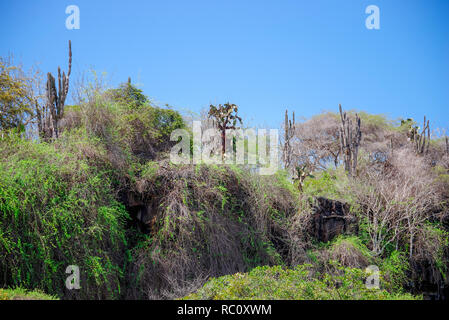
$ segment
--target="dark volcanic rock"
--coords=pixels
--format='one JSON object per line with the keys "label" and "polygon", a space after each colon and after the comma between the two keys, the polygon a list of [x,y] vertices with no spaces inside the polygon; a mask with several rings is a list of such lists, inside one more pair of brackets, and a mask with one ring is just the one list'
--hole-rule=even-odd
{"label": "dark volcanic rock", "polygon": [[315,203],[313,207],[314,212],[313,215],[313,233],[316,239],[322,242],[327,242],[339,235],[345,233],[357,233],[357,221],[354,215],[350,214],[350,208],[349,204],[334,200],[329,199],[322,197],[315,198]]}
{"label": "dark volcanic rock", "polygon": [[126,208],[129,213],[132,220],[131,224],[138,228],[145,233],[150,233],[155,223],[157,215],[157,201],[154,199],[149,199],[143,200],[142,195],[128,192],[126,196]]}

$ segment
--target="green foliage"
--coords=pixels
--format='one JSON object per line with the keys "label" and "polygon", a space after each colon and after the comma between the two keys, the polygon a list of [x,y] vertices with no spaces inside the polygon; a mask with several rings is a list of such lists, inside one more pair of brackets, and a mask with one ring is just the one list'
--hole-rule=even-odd
{"label": "green foliage", "polygon": [[[154,235],[144,240],[145,245],[139,246],[133,250],[134,261],[131,273],[137,277],[134,281],[141,292],[137,297],[141,298],[151,296],[165,297],[161,292],[171,292],[175,283],[186,283],[203,274],[217,275],[228,274],[237,270],[248,270],[259,265],[284,264],[287,244],[281,241],[286,241],[288,220],[295,210],[295,201],[293,195],[283,187],[285,177],[260,177],[235,167],[199,164],[195,166],[173,166],[160,168],[155,174],[153,164],[149,164],[145,172],[150,172],[144,193],[162,199],[158,203],[159,212]],[[280,250],[281,244],[285,247],[284,251]],[[278,231],[274,236],[272,229]],[[160,284],[156,288],[154,282]]]}
{"label": "green foliage", "polygon": [[[216,127],[220,130],[221,134],[221,143],[222,147],[221,154],[223,158],[225,153],[226,147],[225,145],[226,141],[226,130],[230,129],[237,130],[237,122],[242,123],[242,119],[238,115],[238,106],[234,104],[230,104],[229,102],[223,105],[219,104],[218,106],[210,105],[208,114],[209,118],[213,118]],[[233,139],[233,150],[237,146],[235,145],[236,139]]]}
{"label": "green foliage", "polygon": [[308,195],[317,197],[322,196],[327,197],[333,199],[338,199],[340,194],[339,194],[336,182],[337,177],[329,170],[327,171],[323,171],[318,173],[313,177],[309,177],[304,180],[303,192]]}
{"label": "green foliage", "polygon": [[440,165],[438,165],[433,168],[432,169],[436,176],[436,180],[435,182],[440,184],[442,188],[449,189],[449,168],[446,168]]}
{"label": "green foliage", "polygon": [[359,111],[358,114],[361,119],[362,125],[366,127],[369,126],[377,128],[390,129],[391,129],[395,128],[396,124],[397,121],[395,120],[390,119],[387,115],[383,114],[371,114],[363,111]]}
{"label": "green foliage", "polygon": [[218,106],[210,105],[208,116],[216,121],[217,125],[220,130],[232,129],[236,129],[237,122],[242,123],[242,118],[237,115],[238,111],[238,106],[234,104],[230,104],[229,102],[223,105],[219,104]]}
{"label": "green foliage", "polygon": [[185,124],[183,118],[178,112],[171,109],[167,109],[155,108],[154,110],[154,114],[152,119],[151,124],[157,133],[157,137],[162,141],[166,139],[169,140],[171,132],[176,129],[184,128]]}
{"label": "green foliage", "polygon": [[123,105],[127,105],[131,107],[139,107],[143,105],[148,102],[148,98],[144,95],[142,90],[137,88],[133,85],[129,83],[125,83],[120,85],[118,89],[110,89],[107,93],[111,96],[113,100]]}
{"label": "green foliage", "polygon": [[314,171],[313,176],[306,177],[303,184],[303,194],[311,200],[314,197],[323,197],[344,202],[350,205],[350,211],[355,212],[359,206],[351,189],[351,182],[343,167],[341,166],[335,169],[331,169],[315,172]]}
{"label": "green foliage", "polygon": [[276,186],[289,192],[294,196],[299,196],[299,193],[297,188],[295,188],[294,184],[292,184],[288,177],[288,172],[284,170],[278,170],[275,174],[275,179],[273,179]]}
{"label": "green foliage", "polygon": [[396,250],[391,253],[389,257],[383,260],[380,268],[388,284],[389,288],[395,291],[400,292],[407,283],[408,279],[408,272],[410,268],[409,262],[405,253]]}
{"label": "green foliage", "polygon": [[31,291],[18,287],[19,288],[11,289],[0,289],[0,301],[3,300],[57,300],[59,299],[55,296],[48,295],[38,290],[35,290]]}
{"label": "green foliage", "polygon": [[[165,109],[154,106],[148,102],[138,103],[121,100],[111,101],[107,95],[97,97],[88,103],[68,109],[64,120],[66,135],[78,135],[77,130],[85,131],[88,136],[98,139],[108,151],[109,157],[121,161],[127,161],[130,166],[129,161],[155,159],[159,153],[167,152],[174,143],[170,141],[170,135],[173,130],[185,127],[184,121],[179,113],[171,109]],[[123,166],[123,163],[116,163],[117,166]]]}
{"label": "green foliage", "polygon": [[[388,129],[392,129],[396,127],[396,120],[390,119],[387,115],[383,114],[372,114],[362,111],[353,110],[349,110],[345,112],[349,115],[347,116],[353,117],[357,113],[361,119],[362,127],[374,127]],[[337,112],[330,111],[322,113],[316,115],[312,118],[317,118],[328,117],[330,116],[336,119],[340,124],[340,116]]]}
{"label": "green foliage", "polygon": [[39,144],[13,137],[0,140],[0,229],[0,273],[6,275],[1,285],[43,290],[53,295],[65,296],[65,270],[68,265],[76,265],[80,267],[82,289],[72,293],[78,298],[109,298],[118,297],[123,276],[126,242],[124,226],[128,216],[123,206],[114,199],[111,181],[107,172],[98,170],[68,151],[59,151],[53,145]]}
{"label": "green foliage", "polygon": [[158,162],[150,161],[149,161],[142,166],[140,174],[141,176],[142,177],[151,181],[155,179],[159,166]]}
{"label": "green foliage", "polygon": [[434,223],[426,223],[423,232],[425,236],[425,241],[429,241],[432,248],[431,250],[428,250],[431,257],[431,262],[435,263],[436,269],[441,273],[442,277],[446,279],[448,271],[449,260],[447,255],[447,251],[449,247],[449,232],[443,229],[441,225]]}
{"label": "green foliage", "polygon": [[[305,235],[311,225],[307,198],[320,196],[344,201],[361,210],[352,196],[354,184],[340,167],[317,172],[305,179],[302,194],[282,169],[272,176],[257,176],[250,171],[251,166],[201,165],[189,166],[166,164],[161,160],[175,142],[170,142],[170,134],[176,129],[185,128],[183,117],[174,110],[153,105],[141,90],[128,83],[102,94],[99,90],[76,106],[67,106],[61,125],[62,134],[55,142],[41,143],[23,140],[13,133],[0,140],[0,275],[0,287],[25,288],[0,290],[0,299],[31,298],[47,298],[39,290],[59,297],[93,299],[170,297],[166,294],[207,274],[214,276],[229,275],[212,279],[201,289],[187,298],[198,299],[418,299],[402,292],[410,272],[408,258],[391,244],[384,252],[383,259],[371,255],[367,221],[360,218],[358,236],[339,236],[329,244],[315,244]],[[0,118],[0,129],[19,127],[28,109],[25,84],[12,78],[10,69],[2,67],[0,99],[2,115],[8,114],[8,118]],[[416,246],[443,275],[447,273],[447,257],[445,251],[449,243],[449,234],[438,225],[427,224],[417,230]],[[134,194],[139,207],[144,203],[152,212],[150,234],[144,235],[131,228],[128,213],[118,199],[126,198],[129,193]],[[209,116],[214,118],[221,129],[229,129],[241,122],[236,105],[226,104],[210,108]],[[383,276],[382,290],[368,290],[364,284],[364,267],[371,263],[379,265]],[[390,130],[394,124],[382,115],[371,115],[360,112],[364,129],[375,135],[377,128]],[[79,265],[81,272],[81,290],[68,292],[65,287],[67,265]],[[438,165],[435,169],[437,183],[448,186],[447,168]],[[300,265],[293,269],[284,268],[303,260],[304,256],[314,265]],[[371,164],[361,151],[360,169]],[[252,270],[245,274],[234,272]]]}
{"label": "green foliage", "polygon": [[366,246],[360,238],[356,236],[350,236],[340,235],[332,241],[329,245],[331,252],[337,252],[341,247],[348,251],[356,251],[368,260],[372,259],[372,254],[370,250]]}
{"label": "green foliage", "polygon": [[21,79],[15,76],[14,72],[18,67],[7,66],[0,60],[0,130],[5,130],[15,128],[20,128],[23,132],[24,128],[24,118],[32,113],[30,100],[27,93],[28,85],[24,79]]}
{"label": "green foliage", "polygon": [[337,275],[314,273],[310,265],[299,265],[292,269],[288,269],[280,266],[268,267],[258,267],[245,274],[239,273],[211,279],[200,289],[196,293],[186,296],[184,300],[201,299],[208,300],[212,299],[217,300],[249,300],[262,299],[273,300],[278,299],[291,300],[383,300],[420,299],[420,297],[401,293],[389,292],[384,289],[368,289],[365,285],[366,274],[361,269],[340,267],[341,274]]}

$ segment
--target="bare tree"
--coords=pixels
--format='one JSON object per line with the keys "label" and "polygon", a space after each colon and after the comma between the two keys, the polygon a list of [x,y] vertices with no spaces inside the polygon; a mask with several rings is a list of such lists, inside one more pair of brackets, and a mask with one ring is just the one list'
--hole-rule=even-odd
{"label": "bare tree", "polygon": [[332,113],[321,114],[303,122],[295,122],[294,130],[294,135],[290,140],[290,162],[289,166],[292,172],[298,166],[303,167],[305,164],[310,171],[321,169],[326,169],[331,163],[337,166],[339,162],[340,149],[339,140],[339,127],[338,118]]}
{"label": "bare tree", "polygon": [[419,230],[428,219],[430,213],[441,201],[440,192],[433,176],[429,171],[423,158],[417,156],[412,150],[404,148],[397,151],[389,161],[389,165],[381,171],[374,167],[367,167],[357,181],[353,181],[352,191],[361,207],[361,215],[371,240],[372,250],[376,255],[381,255],[388,245],[398,245],[398,241],[402,239],[408,239],[408,243],[410,258],[413,254],[416,235]]}

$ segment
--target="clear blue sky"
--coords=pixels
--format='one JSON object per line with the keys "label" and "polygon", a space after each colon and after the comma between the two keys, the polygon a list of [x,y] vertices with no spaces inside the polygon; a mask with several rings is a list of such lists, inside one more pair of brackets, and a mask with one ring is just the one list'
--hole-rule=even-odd
{"label": "clear blue sky", "polygon": [[[160,103],[168,103],[176,108],[197,111],[211,103],[233,102],[240,106],[242,115],[254,125],[277,126],[281,123],[285,108],[296,111],[296,115],[308,117],[323,110],[336,110],[340,102],[345,109],[357,109],[375,113],[385,113],[393,117],[412,117],[420,121],[425,114],[439,127],[449,127],[449,0],[365,0],[224,1],[151,1],[17,0],[12,1],[0,0],[0,56],[12,53],[27,66],[40,61],[42,70],[55,73],[59,64],[65,71],[67,67],[67,40],[72,39],[74,75],[93,66],[96,70],[109,72],[114,84],[126,81],[129,76],[140,84],[145,93]],[[380,30],[368,30],[365,26],[365,8],[372,3],[380,8]],[[79,5],[81,25],[80,30],[67,30],[65,7],[71,4]]]}

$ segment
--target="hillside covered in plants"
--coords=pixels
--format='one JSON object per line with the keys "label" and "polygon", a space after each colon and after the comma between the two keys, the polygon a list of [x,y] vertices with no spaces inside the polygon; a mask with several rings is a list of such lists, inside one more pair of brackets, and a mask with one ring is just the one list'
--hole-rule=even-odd
{"label": "hillside covered in plants", "polygon": [[[188,115],[168,106],[158,106],[129,80],[116,88],[107,88],[96,77],[85,83],[71,84],[72,52],[69,44],[68,70],[54,77],[50,72],[45,78],[26,72],[5,57],[0,62],[0,300],[37,292],[30,297],[69,299],[421,299],[448,299],[449,290],[449,139],[438,132],[425,117],[422,124],[408,118],[393,120],[385,116],[345,110],[336,103],[332,110],[298,122],[302,110],[279,111],[279,120],[285,119],[280,131],[278,169],[271,175],[258,174],[260,164],[172,163],[169,152],[179,142],[171,136],[177,128],[192,132],[193,120],[200,121],[203,128],[215,128],[220,134],[217,140],[207,142],[211,152],[226,158],[226,129],[247,129],[236,104],[212,105],[203,115]],[[79,289],[67,286],[67,266],[79,266]],[[243,140],[246,157],[252,156],[243,135],[231,139],[231,150]],[[373,274],[366,270],[376,270],[378,287],[370,286]],[[71,91],[73,103],[68,105],[65,100]],[[193,144],[190,140],[188,154],[193,153]]]}

